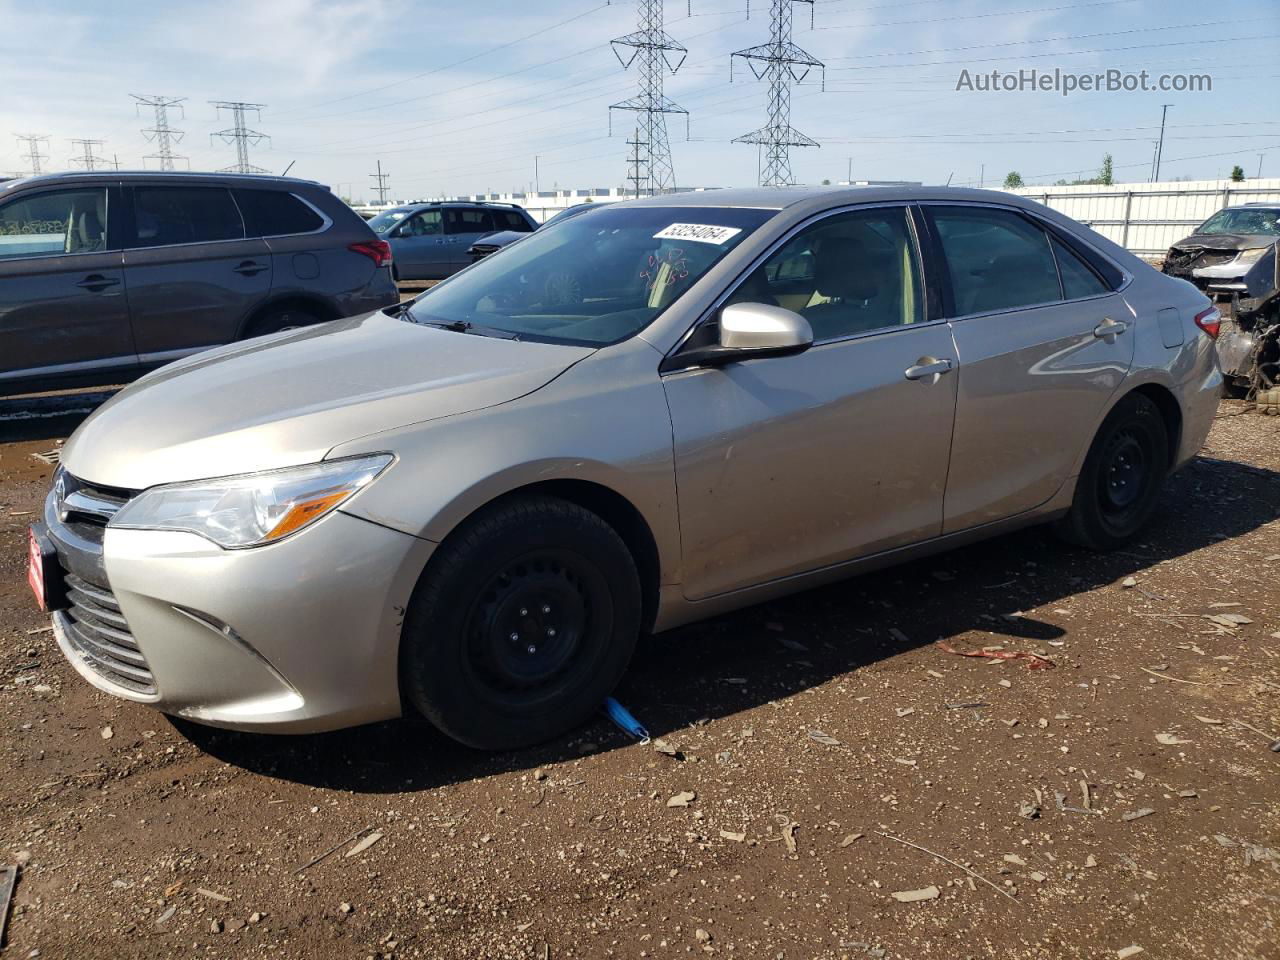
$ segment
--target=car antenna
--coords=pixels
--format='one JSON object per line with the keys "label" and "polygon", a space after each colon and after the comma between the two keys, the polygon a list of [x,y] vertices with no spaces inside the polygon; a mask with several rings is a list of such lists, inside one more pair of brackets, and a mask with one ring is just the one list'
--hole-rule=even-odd
{"label": "car antenna", "polygon": [[289,163],[289,164],[284,170],[280,176],[282,177],[287,175],[292,167],[296,162],[295,160]]}

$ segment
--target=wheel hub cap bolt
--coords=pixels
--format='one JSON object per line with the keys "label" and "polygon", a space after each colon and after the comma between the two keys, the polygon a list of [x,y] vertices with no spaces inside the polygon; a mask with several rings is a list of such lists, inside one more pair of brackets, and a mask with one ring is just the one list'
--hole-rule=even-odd
{"label": "wheel hub cap bolt", "polygon": [[546,631],[547,636],[550,638],[554,638],[556,635],[556,629],[548,627]]}
{"label": "wheel hub cap bolt", "polygon": [[534,654],[537,650],[536,645],[530,643],[527,647],[527,652],[530,654]]}
{"label": "wheel hub cap bolt", "polygon": [[510,635],[510,640],[513,642],[518,642],[520,638],[518,632],[512,632]]}

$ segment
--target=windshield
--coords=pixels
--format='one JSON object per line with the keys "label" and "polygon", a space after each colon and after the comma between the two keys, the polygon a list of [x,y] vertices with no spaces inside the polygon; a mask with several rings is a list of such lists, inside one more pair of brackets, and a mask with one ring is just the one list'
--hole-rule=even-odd
{"label": "windshield", "polygon": [[405,209],[387,210],[368,221],[368,225],[379,235],[384,234],[409,216],[413,211]]}
{"label": "windshield", "polygon": [[1209,219],[1198,229],[1197,233],[1209,235],[1234,234],[1261,235],[1280,236],[1280,209],[1272,208],[1259,208],[1255,209],[1232,209],[1222,210]]}
{"label": "windshield", "polygon": [[598,347],[629,338],[647,326],[714,265],[775,213],[752,209],[638,206],[594,211],[591,216],[569,218],[550,230],[539,230],[419,296],[406,311],[405,319],[424,324],[443,324],[520,338]]}
{"label": "windshield", "polygon": [[595,203],[584,203],[564,209],[544,222],[541,226],[547,227],[565,220],[571,219],[581,214],[588,212],[597,207]]}

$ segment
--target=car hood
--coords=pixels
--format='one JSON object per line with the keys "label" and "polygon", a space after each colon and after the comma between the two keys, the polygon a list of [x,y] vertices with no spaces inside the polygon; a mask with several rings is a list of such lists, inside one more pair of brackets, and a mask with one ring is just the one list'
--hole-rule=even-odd
{"label": "car hood", "polygon": [[202,352],[158,370],[121,391],[91,415],[64,446],[61,459],[69,473],[95,484],[128,489],[265,470],[320,461],[333,447],[368,434],[501,404],[537,390],[593,351],[589,348],[500,339],[417,325],[379,312]]}
{"label": "car hood", "polygon": [[508,245],[530,234],[528,232],[508,231],[499,232],[488,234],[478,239],[473,245],[481,245],[496,246],[500,247]]}
{"label": "car hood", "polygon": [[1277,242],[1280,238],[1273,235],[1227,234],[1193,234],[1174,244],[1172,249],[1181,250],[1213,249],[1218,250],[1241,250],[1269,246]]}

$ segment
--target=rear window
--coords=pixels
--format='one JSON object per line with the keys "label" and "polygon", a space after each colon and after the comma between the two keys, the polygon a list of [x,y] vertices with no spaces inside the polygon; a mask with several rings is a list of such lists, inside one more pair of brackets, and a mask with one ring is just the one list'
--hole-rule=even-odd
{"label": "rear window", "polygon": [[133,190],[136,246],[145,247],[242,239],[245,234],[240,214],[228,190],[220,187],[182,187],[138,186]]}
{"label": "rear window", "polygon": [[250,236],[265,237],[310,233],[319,230],[324,224],[324,219],[310,207],[290,193],[270,190],[241,189],[236,191],[236,199],[243,213]]}

